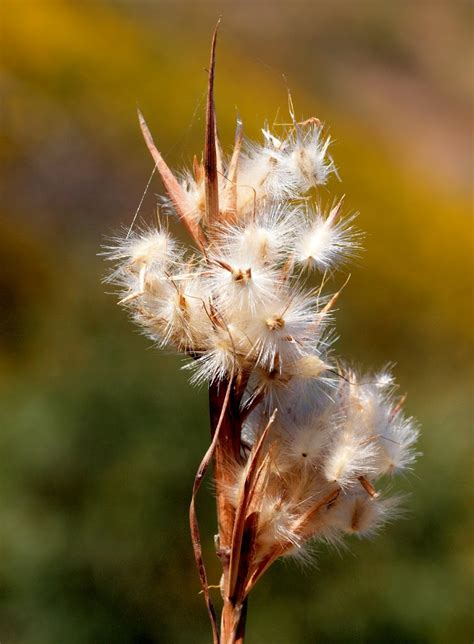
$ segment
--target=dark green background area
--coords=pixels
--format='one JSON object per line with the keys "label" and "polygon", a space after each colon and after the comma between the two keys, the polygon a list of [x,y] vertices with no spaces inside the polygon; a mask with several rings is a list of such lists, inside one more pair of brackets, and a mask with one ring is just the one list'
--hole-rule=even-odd
{"label": "dark green background area", "polygon": [[[204,643],[211,638],[192,555],[187,513],[194,473],[209,441],[206,391],[190,388],[180,358],[154,349],[129,322],[101,281],[107,268],[97,255],[105,237],[130,224],[153,166],[138,131],[135,109],[138,102],[162,151],[173,167],[183,168],[201,148],[209,39],[216,17],[222,13],[216,86],[219,127],[224,146],[231,144],[237,106],[249,136],[257,137],[265,118],[285,122],[287,82],[299,116],[317,115],[329,125],[334,141],[332,152],[342,178],[320,191],[322,201],[346,193],[348,210],[359,210],[358,226],[366,232],[365,251],[353,268],[337,310],[338,354],[370,370],[392,362],[402,392],[408,391],[407,410],[422,423],[421,458],[414,472],[391,486],[407,495],[405,516],[372,541],[350,541],[345,552],[319,547],[314,566],[302,569],[287,561],[274,566],[250,598],[248,644],[365,643],[465,643],[473,640],[472,462],[472,195],[469,184],[472,95],[469,68],[472,11],[470,3],[404,2],[79,2],[5,0],[0,10],[2,87],[2,196],[0,208],[0,641],[13,644]],[[219,570],[213,554],[214,510],[210,480],[198,503],[210,583],[218,584]],[[141,207],[141,216],[150,222],[161,185],[155,177]],[[337,289],[347,276],[336,273],[330,288]]]}

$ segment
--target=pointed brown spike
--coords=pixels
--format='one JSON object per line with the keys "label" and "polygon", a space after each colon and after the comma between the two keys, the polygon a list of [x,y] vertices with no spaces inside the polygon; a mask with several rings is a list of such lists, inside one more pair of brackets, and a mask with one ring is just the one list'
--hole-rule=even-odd
{"label": "pointed brown spike", "polygon": [[263,468],[262,461],[269,457],[266,453],[262,458],[262,450],[276,416],[277,410],[275,409],[258,441],[252,450],[249,459],[247,467],[247,472],[243,486],[240,491],[236,510],[236,514],[233,528],[229,569],[226,592],[228,597],[233,597],[239,571],[239,562],[242,555],[241,550],[245,521],[250,503],[255,492],[255,486]]}
{"label": "pointed brown spike", "polygon": [[405,403],[407,398],[407,394],[405,393],[406,394],[402,395],[398,402],[392,410],[390,417],[393,418],[400,412],[403,407]]}
{"label": "pointed brown spike", "polygon": [[337,301],[344,288],[345,288],[351,278],[351,274],[349,274],[346,280],[342,286],[331,298],[321,311],[322,315],[326,314],[333,308]]}
{"label": "pointed brown spike", "polygon": [[217,124],[215,127],[216,155],[216,163],[218,178],[220,174],[222,178],[224,175],[224,166],[222,149],[219,138],[217,127]]}
{"label": "pointed brown spike", "polygon": [[342,195],[342,196],[338,202],[331,208],[328,218],[328,223],[329,223],[335,220],[335,219],[339,214],[343,204],[345,200],[345,195]]}
{"label": "pointed brown spike", "polygon": [[227,172],[227,178],[231,180],[233,183],[236,181],[238,164],[242,142],[243,136],[243,123],[238,115],[234,141],[234,148]]}
{"label": "pointed brown spike", "polygon": [[358,479],[361,485],[367,493],[371,498],[375,498],[379,496],[377,491],[370,481],[364,476],[359,476]]}
{"label": "pointed brown spike", "polygon": [[218,184],[216,142],[216,126],[214,98],[215,51],[216,47],[217,31],[221,20],[219,20],[214,31],[211,47],[206,114],[206,126],[204,156],[205,180],[206,214],[206,222],[208,225],[217,221],[219,213]]}
{"label": "pointed brown spike", "polygon": [[203,234],[198,224],[191,219],[187,213],[186,203],[182,188],[164,160],[155,145],[150,131],[140,110],[137,109],[140,127],[147,146],[151,154],[166,190],[181,221],[184,223],[194,240],[202,247],[204,240]]}
{"label": "pointed brown spike", "polygon": [[230,162],[228,167],[226,179],[227,179],[225,188],[228,195],[226,217],[235,217],[237,209],[237,192],[238,166],[243,136],[243,128],[242,121],[238,117],[235,136],[234,148]]}
{"label": "pointed brown spike", "polygon": [[194,155],[193,162],[193,173],[196,183],[199,183],[202,177],[202,171],[201,173],[202,168],[201,164],[198,160],[196,155]]}

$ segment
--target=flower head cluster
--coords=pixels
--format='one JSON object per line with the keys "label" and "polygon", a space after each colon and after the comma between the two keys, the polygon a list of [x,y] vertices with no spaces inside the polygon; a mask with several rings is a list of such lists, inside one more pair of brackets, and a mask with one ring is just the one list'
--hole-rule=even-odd
{"label": "flower head cluster", "polygon": [[[389,373],[361,376],[331,360],[331,312],[337,297],[321,294],[328,273],[345,264],[359,249],[360,234],[353,228],[353,215],[344,216],[342,199],[327,206],[310,204],[310,192],[327,181],[336,168],[328,155],[329,137],[325,137],[319,121],[312,119],[294,125],[280,137],[264,128],[262,144],[243,143],[240,122],[232,155],[225,159],[215,139],[214,179],[204,164],[195,161],[193,169],[180,180],[173,177],[153,144],[143,121],[142,126],[169,196],[169,206],[185,224],[194,239],[196,250],[185,249],[162,227],[143,229],[117,242],[108,252],[115,265],[111,279],[120,285],[122,303],[150,338],[161,346],[171,346],[188,356],[193,380],[219,391],[233,382],[234,429],[238,434],[238,448],[226,459],[226,472],[218,491],[234,516],[234,533],[252,519],[252,555],[240,589],[243,597],[273,560],[283,555],[298,554],[309,541],[320,539],[338,542],[344,534],[371,535],[393,514],[397,500],[376,491],[377,480],[411,467],[415,457],[416,424],[404,416]],[[319,275],[320,286],[311,288],[306,285],[311,271]]]}

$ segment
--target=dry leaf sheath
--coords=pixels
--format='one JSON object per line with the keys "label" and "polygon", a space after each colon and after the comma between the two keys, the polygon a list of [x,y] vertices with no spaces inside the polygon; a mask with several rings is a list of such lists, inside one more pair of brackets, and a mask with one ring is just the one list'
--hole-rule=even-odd
{"label": "dry leaf sheath", "polygon": [[[188,356],[193,382],[208,385],[212,441],[196,474],[190,510],[190,523],[196,561],[216,643],[243,642],[248,594],[268,568],[279,557],[304,557],[308,545],[318,540],[338,543],[345,534],[370,535],[396,511],[397,499],[377,492],[378,480],[411,467],[415,458],[416,424],[402,414],[403,401],[395,398],[393,379],[386,371],[365,377],[331,359],[331,314],[338,295],[322,295],[328,273],[342,265],[359,249],[360,235],[353,227],[353,217],[342,215],[342,199],[327,207],[311,205],[308,195],[336,172],[328,152],[329,140],[317,118],[297,123],[290,100],[291,125],[279,135],[263,128],[263,144],[243,142],[241,122],[237,127],[234,150],[228,158],[223,157],[217,135],[213,94],[216,37],[214,33],[211,52],[203,161],[194,160],[193,171],[177,179],[158,152],[141,113],[139,117],[143,135],[168,193],[167,206],[185,226],[196,249],[184,249],[162,225],[133,232],[107,250],[116,267],[109,278],[121,286],[121,302],[150,337],[161,346],[171,346]],[[211,461],[214,467],[218,522],[217,553],[222,565],[221,591],[223,602],[220,625],[210,596],[195,509],[195,496]],[[305,286],[309,272],[322,273],[320,288],[312,289]]]}

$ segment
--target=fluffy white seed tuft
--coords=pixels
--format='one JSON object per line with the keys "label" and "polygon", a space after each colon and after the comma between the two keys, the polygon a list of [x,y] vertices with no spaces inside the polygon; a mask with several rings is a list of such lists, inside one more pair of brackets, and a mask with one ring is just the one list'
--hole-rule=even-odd
{"label": "fluffy white seed tuft", "polygon": [[[353,227],[354,216],[340,217],[341,201],[328,208],[308,206],[308,191],[325,184],[336,169],[328,153],[330,141],[315,118],[298,124],[292,114],[293,126],[280,137],[265,127],[261,144],[247,142],[242,152],[240,125],[233,154],[226,161],[216,145],[218,212],[206,212],[206,175],[204,165],[195,160],[192,172],[186,172],[175,183],[166,176],[171,192],[167,208],[177,210],[199,248],[185,253],[169,233],[161,227],[136,230],[108,248],[106,254],[116,265],[108,279],[119,284],[121,303],[155,344],[175,348],[187,357],[193,383],[207,383],[213,388],[222,387],[232,377],[232,422],[236,422],[240,438],[240,453],[224,463],[223,494],[236,516],[242,499],[246,499],[245,517],[254,529],[253,565],[264,564],[267,558],[300,555],[314,539],[340,545],[343,534],[371,535],[396,512],[397,498],[380,496],[376,488],[385,476],[410,469],[416,458],[417,425],[402,414],[402,402],[395,398],[394,379],[387,369],[373,376],[359,376],[329,356],[333,340],[331,312],[338,294],[330,299],[320,295],[325,281],[313,291],[304,283],[309,278],[303,268],[326,274],[358,253],[361,235]],[[256,456],[257,446],[265,427],[269,431],[262,449]]]}
{"label": "fluffy white seed tuft", "polygon": [[326,217],[319,209],[312,211],[308,211],[307,220],[305,227],[296,243],[295,250],[295,259],[298,264],[309,269],[315,269],[322,272],[343,264],[350,258],[354,256],[360,248],[358,240],[360,236],[353,228],[352,223],[354,216],[338,219],[340,204],[333,206]]}

